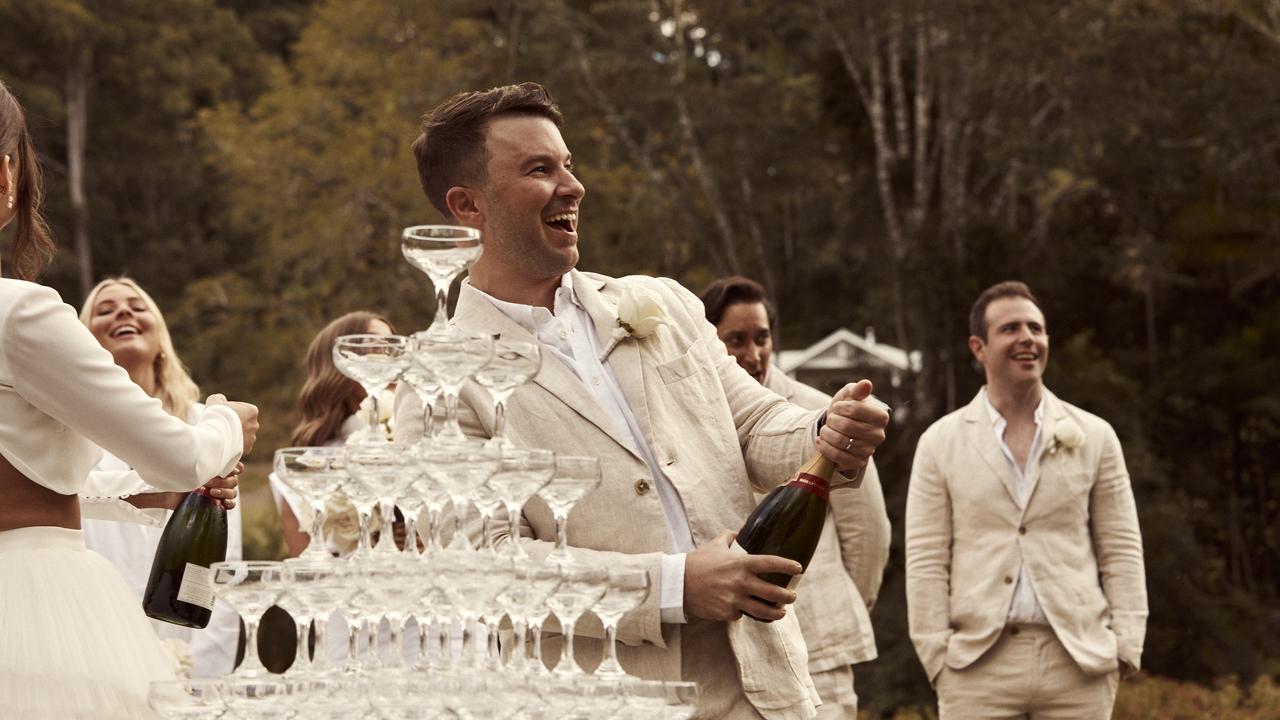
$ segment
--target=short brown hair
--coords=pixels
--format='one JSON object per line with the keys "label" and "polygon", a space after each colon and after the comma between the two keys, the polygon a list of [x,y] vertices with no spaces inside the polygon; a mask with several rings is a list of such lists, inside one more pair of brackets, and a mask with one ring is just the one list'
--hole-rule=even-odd
{"label": "short brown hair", "polygon": [[985,313],[989,304],[999,299],[1014,297],[1021,297],[1030,301],[1039,308],[1039,303],[1027,285],[1020,281],[1004,281],[989,287],[980,294],[972,306],[969,318],[969,323],[971,336],[975,336],[986,340],[988,328]]}
{"label": "short brown hair", "polygon": [[731,276],[714,281],[703,290],[701,297],[708,321],[718,326],[726,310],[732,305],[760,303],[764,305],[771,331],[776,327],[776,309],[768,297],[765,288],[757,282],[742,276]]}
{"label": "short brown hair", "polygon": [[453,95],[422,117],[422,134],[411,144],[423,190],[430,202],[447,218],[453,218],[446,204],[446,195],[453,186],[479,184],[486,179],[487,155],[484,132],[489,122],[496,117],[506,115],[526,115],[546,118],[561,127],[563,117],[551,93],[539,83],[527,82],[483,91],[470,91]]}
{"label": "short brown hair", "polygon": [[47,225],[41,213],[43,194],[43,183],[41,170],[22,107],[3,82],[0,82],[0,157],[7,155],[17,168],[13,193],[16,213],[15,228],[11,251],[12,272],[17,279],[34,281],[53,258],[56,248]]}

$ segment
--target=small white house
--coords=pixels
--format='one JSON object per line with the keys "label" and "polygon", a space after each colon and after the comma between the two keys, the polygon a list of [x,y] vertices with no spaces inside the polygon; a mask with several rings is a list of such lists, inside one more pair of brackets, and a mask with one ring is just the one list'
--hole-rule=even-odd
{"label": "small white house", "polygon": [[777,366],[788,375],[806,384],[832,394],[847,383],[863,378],[872,379],[877,397],[895,406],[896,412],[909,400],[902,382],[910,375],[920,371],[922,359],[920,351],[908,351],[876,341],[873,328],[868,327],[865,335],[859,335],[847,329],[840,328],[805,349],[779,351],[775,356]]}

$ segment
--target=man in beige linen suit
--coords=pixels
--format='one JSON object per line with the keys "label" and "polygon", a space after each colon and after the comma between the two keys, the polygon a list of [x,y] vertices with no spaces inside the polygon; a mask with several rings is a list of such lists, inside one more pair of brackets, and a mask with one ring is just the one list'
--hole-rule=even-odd
{"label": "man in beige linen suit", "polygon": [[[619,632],[623,668],[642,677],[692,680],[700,684],[699,718],[813,718],[815,700],[793,614],[784,611],[796,594],[758,579],[761,572],[798,573],[799,564],[781,557],[736,555],[729,547],[731,535],[752,508],[751,489],[782,483],[817,447],[843,470],[859,472],[882,439],[888,416],[867,398],[870,383],[848,386],[826,411],[805,411],[759,386],[728,357],[694,296],[670,280],[641,277],[618,279],[576,271],[579,210],[586,190],[572,173],[570,155],[559,132],[560,114],[549,94],[537,84],[529,83],[454,96],[429,114],[414,149],[426,196],[449,219],[481,230],[485,248],[460,293],[454,321],[457,328],[540,342],[544,365],[533,382],[513,395],[506,412],[510,437],[516,444],[600,457],[604,483],[575,507],[568,529],[570,549],[581,561],[646,567],[655,585],[645,605],[625,619]],[[546,504],[535,497],[521,513],[521,542],[535,559],[549,552],[556,527]],[[621,321],[619,303],[631,296],[666,321],[657,330],[610,342]],[[469,433],[488,434],[493,428],[492,402],[484,392],[468,387],[462,397],[462,420]],[[575,648],[580,663],[589,670],[600,658],[599,623],[581,622]],[[397,398],[397,434],[422,433],[416,397],[403,391]],[[740,618],[744,611],[776,622],[760,623]],[[544,655],[555,653],[557,642],[547,642]]]}
{"label": "man in beige linen suit", "polygon": [[1111,712],[1119,676],[1139,668],[1147,611],[1142,545],[1132,491],[1117,435],[1107,422],[1057,398],[1042,383],[1049,347],[1044,317],[1027,286],[1009,281],[984,290],[972,309],[970,348],[985,371],[987,384],[972,402],[933,424],[920,439],[912,469],[906,515],[906,559],[910,633],[926,673],[937,689],[942,718],[1108,718]]}
{"label": "man in beige linen suit", "polygon": [[[796,588],[798,599],[794,606],[809,653],[808,669],[823,704],[819,710],[819,720],[856,720],[858,697],[855,691],[853,665],[875,659],[878,655],[869,614],[878,593],[890,548],[890,525],[874,460],[868,462],[860,488],[838,490],[830,494],[830,509],[822,534],[802,581]],[[771,364],[777,314],[762,285],[748,278],[735,276],[716,280],[701,292],[707,320],[716,326],[718,336],[741,367],[763,385],[790,402],[813,410],[827,407],[831,398],[818,390],[793,379]]]}

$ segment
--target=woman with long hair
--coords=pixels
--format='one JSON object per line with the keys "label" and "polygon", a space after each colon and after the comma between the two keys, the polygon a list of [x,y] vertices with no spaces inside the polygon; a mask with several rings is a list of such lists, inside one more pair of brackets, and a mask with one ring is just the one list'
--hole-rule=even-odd
{"label": "woman with long hair", "polygon": [[[10,265],[20,279],[0,278],[0,498],[0,669],[0,695],[6,716],[50,720],[72,718],[131,720],[156,717],[146,702],[148,682],[175,678],[174,666],[121,576],[103,557],[84,549],[79,496],[103,448],[121,457],[152,489],[189,492],[217,476],[231,475],[242,454],[252,447],[257,431],[257,408],[213,395],[194,426],[173,417],[129,379],[54,291],[32,282],[51,257],[53,245],[40,214],[41,179],[22,107],[0,82],[0,228],[15,224]],[[212,491],[216,497],[234,498],[234,487]]]}
{"label": "woman with long hair", "polygon": [[[357,415],[366,396],[362,387],[339,371],[333,363],[332,348],[337,337],[355,334],[394,334],[394,329],[384,317],[367,311],[354,311],[332,321],[316,334],[307,351],[304,362],[306,374],[298,401],[301,417],[291,435],[290,444],[294,446],[320,446],[341,444],[351,435],[366,428],[368,423]],[[271,485],[281,517],[282,532],[290,555],[297,556],[308,546],[308,535],[299,528],[299,517],[310,518],[309,513],[301,513],[300,499],[273,477]],[[358,533],[353,507],[339,499],[329,508],[327,526],[336,532],[330,541],[332,552],[348,552]]]}
{"label": "woman with long hair", "polygon": [[[199,401],[199,388],[176,353],[164,316],[151,296],[131,278],[121,277],[102,280],[90,292],[80,311],[80,320],[140,388],[159,401],[166,412],[189,423],[195,423],[205,407]],[[168,512],[184,497],[186,493],[144,493],[130,495],[135,515],[119,521],[86,518],[82,524],[86,546],[107,558],[124,576],[140,599],[143,595]],[[208,627],[200,630],[159,621],[151,622],[161,638],[179,644],[175,650],[190,657],[192,677],[218,677],[233,670],[240,630],[238,615],[227,603],[216,603]],[[227,508],[228,534],[226,560],[242,559],[241,512],[232,502],[223,502]],[[128,464],[106,451],[95,469],[105,472],[130,470]],[[81,503],[111,501],[104,498],[82,499]]]}

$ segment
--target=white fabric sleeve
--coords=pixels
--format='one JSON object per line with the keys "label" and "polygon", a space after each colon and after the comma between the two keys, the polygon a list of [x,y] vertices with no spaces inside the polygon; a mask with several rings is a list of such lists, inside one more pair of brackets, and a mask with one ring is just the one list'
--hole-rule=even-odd
{"label": "white fabric sleeve", "polygon": [[34,407],[130,464],[148,484],[160,490],[183,491],[194,489],[216,476],[228,475],[240,459],[243,443],[239,418],[228,406],[207,407],[194,427],[164,411],[160,401],[145,394],[78,320],[73,309],[61,301],[56,292],[43,288],[26,294],[8,315],[3,352],[17,392]]}
{"label": "white fabric sleeve", "polygon": [[684,610],[684,578],[685,564],[687,553],[662,555],[662,566],[660,583],[660,610],[662,623],[681,624],[687,623],[687,617]]}

